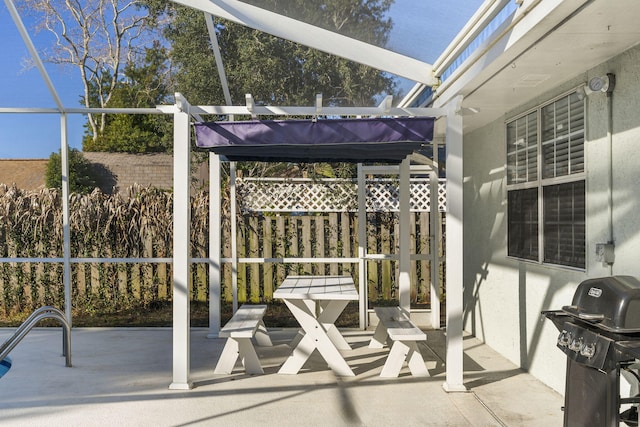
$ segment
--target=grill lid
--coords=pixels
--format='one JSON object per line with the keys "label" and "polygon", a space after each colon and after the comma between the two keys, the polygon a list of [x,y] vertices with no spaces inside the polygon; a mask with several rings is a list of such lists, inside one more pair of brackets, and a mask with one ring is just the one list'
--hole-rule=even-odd
{"label": "grill lid", "polygon": [[631,333],[640,332],[640,281],[633,276],[613,276],[586,280],[580,283],[574,295],[571,306],[565,306],[561,309],[570,315],[585,321],[593,323],[605,330],[621,333]]}

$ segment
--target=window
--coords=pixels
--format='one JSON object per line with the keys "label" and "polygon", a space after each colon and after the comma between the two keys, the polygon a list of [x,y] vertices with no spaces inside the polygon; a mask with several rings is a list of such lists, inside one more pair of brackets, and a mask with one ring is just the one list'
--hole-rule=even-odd
{"label": "window", "polygon": [[506,124],[508,212],[508,255],[520,259],[579,268],[585,268],[586,241],[585,226],[584,103],[573,93],[540,107]]}
{"label": "window", "polygon": [[544,186],[544,239],[545,243],[544,262],[575,267],[584,268],[585,260],[585,188],[584,181],[578,181],[570,183]]}
{"label": "window", "polygon": [[510,191],[508,194],[508,227],[509,231],[508,238],[508,251],[509,255],[524,259],[537,261],[539,256],[538,253],[538,188]]}

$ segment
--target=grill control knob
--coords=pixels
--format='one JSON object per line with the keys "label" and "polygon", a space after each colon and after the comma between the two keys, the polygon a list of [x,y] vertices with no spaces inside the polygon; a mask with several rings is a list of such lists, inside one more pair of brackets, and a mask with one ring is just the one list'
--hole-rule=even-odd
{"label": "grill control knob", "polygon": [[558,337],[557,344],[561,347],[567,347],[569,344],[571,340],[571,333],[566,331],[567,330],[563,330]]}
{"label": "grill control knob", "polygon": [[589,343],[584,345],[580,351],[580,354],[585,357],[590,358],[594,356],[596,351],[596,344],[594,343]]}
{"label": "grill control knob", "polygon": [[569,345],[568,348],[576,353],[581,351],[583,349],[584,345],[584,341],[582,337],[580,337],[580,338],[572,340]]}

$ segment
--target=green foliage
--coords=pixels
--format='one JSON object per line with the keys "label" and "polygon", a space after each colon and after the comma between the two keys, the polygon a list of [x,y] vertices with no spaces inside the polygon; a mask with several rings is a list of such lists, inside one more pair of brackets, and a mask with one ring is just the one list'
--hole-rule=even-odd
{"label": "green foliage", "polygon": [[[323,93],[324,104],[336,106],[376,105],[375,96],[381,93],[396,94],[396,86],[392,77],[378,70],[340,58],[227,21],[217,20],[215,25],[232,101],[242,103],[246,93],[251,93],[258,104],[281,105],[311,105],[317,93]],[[194,105],[211,105],[226,104],[207,32],[203,14],[190,8],[167,5],[163,2],[149,2],[155,13],[166,12],[172,17],[163,32],[172,47],[169,54],[174,70],[174,92],[180,92]],[[254,5],[303,20],[309,23],[380,46],[386,45],[391,23],[385,16],[392,0],[294,0],[286,2],[271,0],[251,0]],[[248,176],[268,176],[355,177],[355,165],[337,164],[305,164],[245,162],[238,167]]]}
{"label": "green foliage", "polygon": [[[172,118],[164,115],[120,114],[105,115],[104,126],[97,135],[93,135],[88,126],[83,142],[83,150],[90,151],[122,152],[133,153],[171,152],[173,147],[172,134]],[[157,41],[152,48],[147,48],[144,63],[139,65],[129,63],[125,69],[123,81],[119,81],[108,102],[107,106],[111,108],[151,108],[167,102],[168,87],[166,82],[167,76],[166,51]],[[93,81],[90,85],[90,105],[99,105],[98,88]]]}
{"label": "green foliage", "polygon": [[245,0],[245,2],[296,19],[369,43],[384,46],[388,39],[388,34],[392,26],[392,22],[387,16],[390,7],[395,0],[289,0],[284,2],[277,0]]}
{"label": "green foliage", "polygon": [[[69,169],[69,191],[83,194],[92,192],[98,185],[98,178],[95,176],[94,169],[89,161],[85,159],[81,152],[75,148],[71,148],[68,153]],[[62,165],[61,154],[60,153],[52,153],[47,164],[45,176],[45,180],[47,188],[56,188],[60,189],[62,186]]]}
{"label": "green foliage", "polygon": [[[335,106],[374,105],[376,95],[383,92],[395,94],[395,83],[392,77],[378,70],[343,59],[230,22],[219,20],[215,24],[233,102],[243,101],[245,93],[251,93],[258,104],[309,105],[321,92],[326,103]],[[172,17],[163,33],[172,46],[170,57],[175,69],[176,91],[181,92],[194,104],[224,104],[214,58],[210,53],[210,43],[202,13],[185,7],[177,7],[170,11]],[[255,5],[293,16],[315,25],[380,45],[385,45],[392,22],[383,18],[392,2],[388,0],[346,0],[320,1],[299,0],[288,2],[276,2],[272,0],[252,0]]]}

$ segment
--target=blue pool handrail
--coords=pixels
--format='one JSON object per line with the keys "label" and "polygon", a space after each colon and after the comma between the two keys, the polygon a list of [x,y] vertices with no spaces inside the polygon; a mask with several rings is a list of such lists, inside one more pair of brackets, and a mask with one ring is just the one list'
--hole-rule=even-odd
{"label": "blue pool handrail", "polygon": [[72,367],[71,358],[71,327],[63,312],[55,307],[51,306],[43,306],[33,312],[18,328],[13,335],[0,346],[0,361],[5,359],[12,350],[37,323],[45,319],[56,319],[62,324],[63,330],[63,354],[66,360],[66,367]]}

